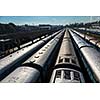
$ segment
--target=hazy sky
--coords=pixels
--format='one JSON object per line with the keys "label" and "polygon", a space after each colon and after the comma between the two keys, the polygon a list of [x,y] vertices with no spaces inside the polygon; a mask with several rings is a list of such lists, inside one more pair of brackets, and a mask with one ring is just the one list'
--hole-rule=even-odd
{"label": "hazy sky", "polygon": [[99,16],[89,17],[91,16],[0,16],[0,23],[7,23],[12,22],[16,24],[32,24],[30,25],[35,24],[33,25],[40,24],[63,24],[63,25],[77,22],[88,22],[92,20],[92,21],[99,20],[100,18]]}

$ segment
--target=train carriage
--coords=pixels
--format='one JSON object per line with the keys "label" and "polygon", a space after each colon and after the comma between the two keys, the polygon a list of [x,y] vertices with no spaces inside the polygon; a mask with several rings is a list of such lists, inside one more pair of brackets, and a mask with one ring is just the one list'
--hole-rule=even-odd
{"label": "train carriage", "polygon": [[71,39],[68,32],[67,33],[67,29],[66,32],[65,32],[63,40],[61,46],[57,59],[56,64],[55,64],[53,72],[51,78],[50,82],[55,83],[60,83],[58,82],[63,83],[74,83],[85,82],[85,80],[84,80],[82,72],[80,66],[78,62],[77,57],[74,50],[71,40]]}

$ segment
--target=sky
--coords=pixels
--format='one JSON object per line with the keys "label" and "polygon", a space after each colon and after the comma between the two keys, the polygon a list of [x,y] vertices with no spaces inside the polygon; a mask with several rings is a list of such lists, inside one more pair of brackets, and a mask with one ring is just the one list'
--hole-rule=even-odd
{"label": "sky", "polygon": [[88,22],[93,21],[100,20],[100,16],[91,16],[93,17],[89,16],[0,16],[0,23],[7,23],[11,22],[18,25],[22,25],[27,24],[31,25],[46,24],[59,25],[63,25],[70,24],[78,22],[78,23],[83,22]]}

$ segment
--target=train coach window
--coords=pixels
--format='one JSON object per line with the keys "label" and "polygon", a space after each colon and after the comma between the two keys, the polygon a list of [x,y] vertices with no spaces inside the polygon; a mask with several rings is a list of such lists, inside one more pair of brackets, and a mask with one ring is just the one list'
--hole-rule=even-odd
{"label": "train coach window", "polygon": [[72,59],[72,63],[75,64],[76,64],[76,61]]}
{"label": "train coach window", "polygon": [[70,59],[69,58],[65,58],[65,62],[70,62]]}
{"label": "train coach window", "polygon": [[63,54],[66,56],[71,56],[73,54]]}
{"label": "train coach window", "polygon": [[78,72],[74,72],[74,80],[80,81],[80,76]]}
{"label": "train coach window", "polygon": [[59,63],[63,62],[63,59],[59,58]]}
{"label": "train coach window", "polygon": [[57,70],[56,73],[56,78],[61,78],[61,70]]}
{"label": "train coach window", "polygon": [[71,79],[70,72],[69,70],[64,70],[64,78],[67,79]]}

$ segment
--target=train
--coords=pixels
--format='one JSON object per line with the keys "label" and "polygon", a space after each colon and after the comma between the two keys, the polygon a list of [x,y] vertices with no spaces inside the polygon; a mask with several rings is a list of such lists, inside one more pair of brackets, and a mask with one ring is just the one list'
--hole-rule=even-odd
{"label": "train", "polygon": [[84,83],[85,81],[85,80],[82,73],[82,70],[79,64],[77,57],[75,53],[74,48],[72,44],[71,39],[67,30],[66,28],[66,31],[64,35],[60,50],[58,56],[54,67],[53,70],[50,81],[50,83],[81,83],[79,82]]}
{"label": "train", "polygon": [[0,81],[3,83],[26,83],[41,82],[45,82],[46,74],[47,76],[47,71],[51,64],[57,52],[57,51],[59,48],[61,42],[60,42],[62,39],[65,29],[62,30],[62,31],[53,38],[51,39],[53,40],[51,40],[38,51],[34,54],[20,66],[17,68],[15,70],[2,80]]}
{"label": "train", "polygon": [[95,46],[99,48],[100,48],[100,40],[99,40],[96,38],[92,36],[90,36],[87,34],[82,34],[76,31],[77,30],[71,30],[74,32],[89,42]]}
{"label": "train", "polygon": [[4,78],[18,66],[27,59],[38,50],[44,45],[58,34],[59,34],[59,32],[63,31],[61,30],[58,31],[51,35],[35,43],[31,45],[21,49],[5,57],[1,59],[0,60],[0,80],[2,80]]}
{"label": "train", "polygon": [[[40,40],[48,36],[49,36],[47,33],[46,35],[37,38],[32,40],[26,43],[20,45],[16,47],[10,48],[11,49],[3,50],[3,51],[1,50],[1,52],[0,52],[0,59],[3,58],[6,56],[12,53],[13,53],[27,46],[29,46],[32,45],[34,43],[38,42]],[[60,30],[58,32],[59,32]],[[1,48],[0,48],[1,49]]]}
{"label": "train", "polygon": [[90,78],[92,82],[100,82],[100,52],[97,50],[96,49],[94,46],[87,42],[82,38],[70,29],[69,28],[69,32],[73,41],[74,44],[80,56],[80,60],[81,58],[84,64],[84,68],[85,67]]}

